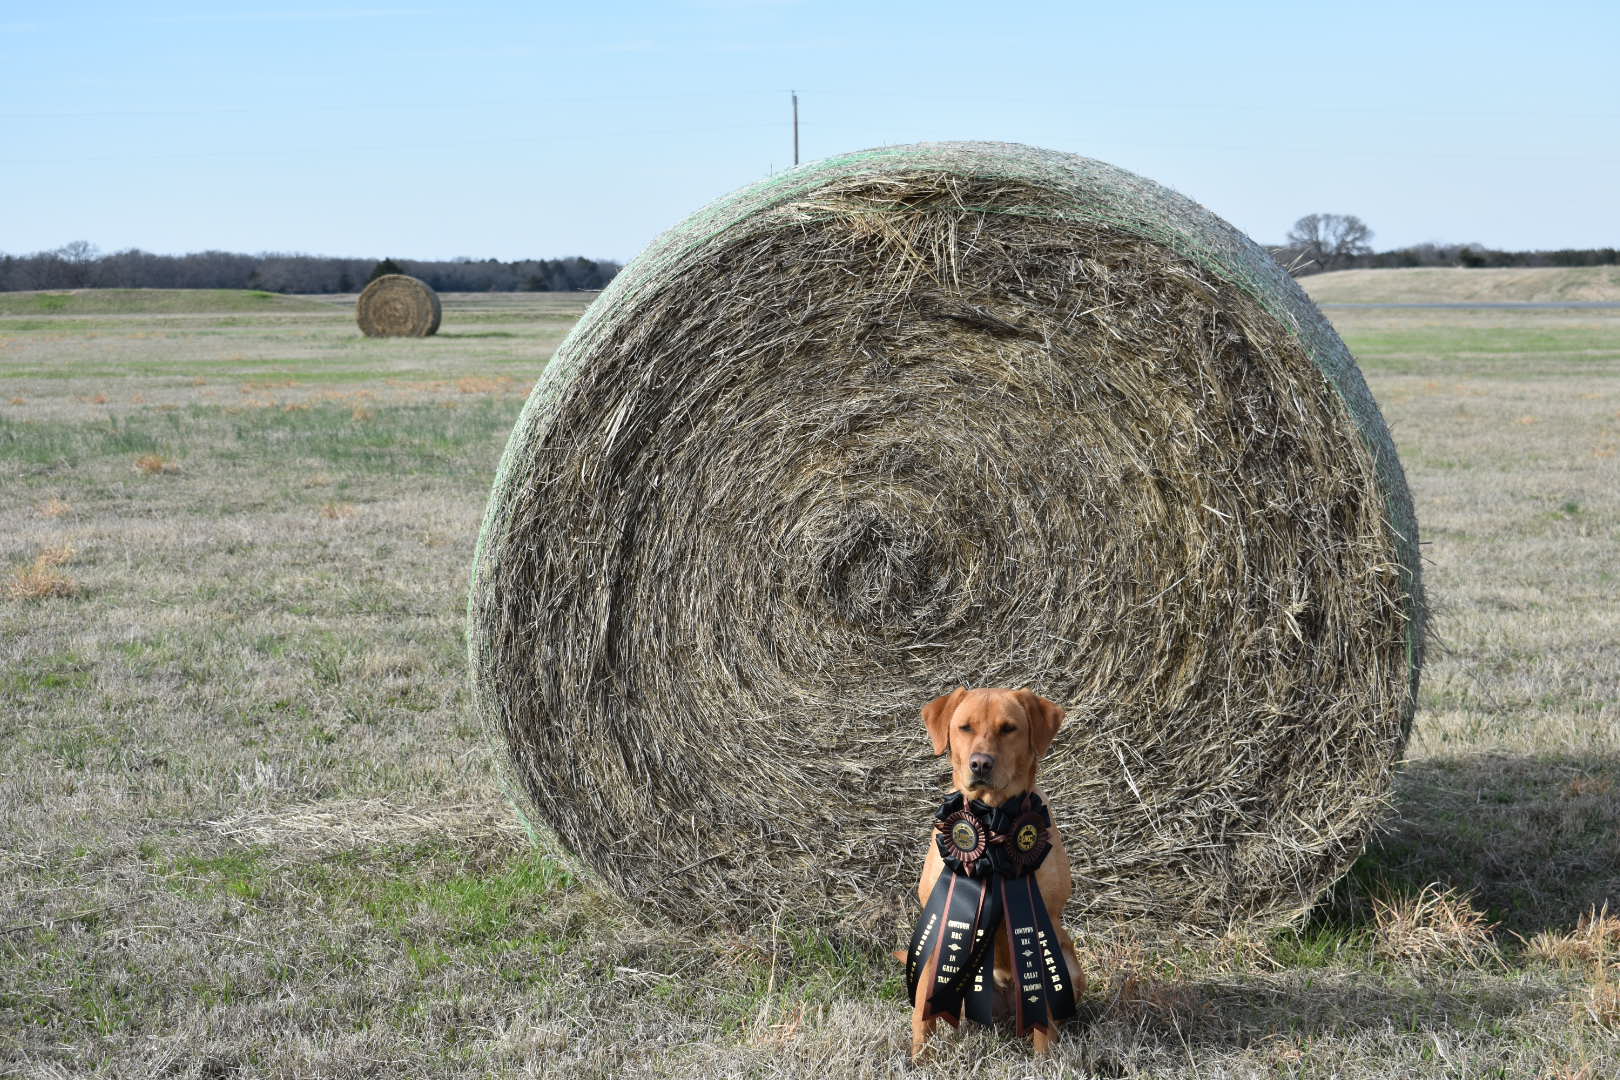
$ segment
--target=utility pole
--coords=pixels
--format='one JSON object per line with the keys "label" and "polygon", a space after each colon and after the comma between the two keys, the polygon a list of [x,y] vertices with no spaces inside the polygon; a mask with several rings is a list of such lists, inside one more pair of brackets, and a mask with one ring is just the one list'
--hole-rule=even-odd
{"label": "utility pole", "polygon": [[798,108],[798,98],[796,90],[791,91],[792,109],[793,143],[793,162],[796,167],[799,163],[799,131]]}

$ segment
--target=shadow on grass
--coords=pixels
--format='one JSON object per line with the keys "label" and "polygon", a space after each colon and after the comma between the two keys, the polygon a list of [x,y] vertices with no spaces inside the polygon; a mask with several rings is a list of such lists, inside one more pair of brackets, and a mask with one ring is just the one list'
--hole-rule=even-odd
{"label": "shadow on grass", "polygon": [[[1189,984],[1190,996],[1202,1003],[1198,1012],[1173,1023],[1174,1035],[1195,1047],[1245,1048],[1271,1039],[1343,1037],[1366,1033],[1377,1035],[1490,1031],[1519,1016],[1546,1008],[1566,993],[1555,984],[1493,980],[1479,974],[1418,979],[1408,975],[1378,976],[1361,972],[1315,973],[1293,972],[1285,975]],[[1145,1015],[1147,1028],[1166,1025],[1163,1012]]]}
{"label": "shadow on grass", "polygon": [[1602,753],[1589,756],[1480,754],[1426,759],[1406,765],[1396,784],[1395,814],[1387,828],[1313,914],[1312,922],[1352,930],[1372,927],[1371,896],[1413,894],[1431,882],[1466,892],[1503,930],[1525,938],[1544,930],[1568,932],[1592,908],[1620,909],[1620,756]]}
{"label": "shadow on grass", "polygon": [[[1398,1068],[1380,1068],[1372,1054],[1406,1043],[1489,1044],[1500,1039],[1525,1017],[1556,1005],[1567,991],[1550,981],[1518,979],[1511,982],[1474,972],[1437,976],[1298,970],[1161,984],[1138,1000],[1087,1001],[1062,1035],[1064,1052],[1083,1060],[1085,1076],[1112,1077],[1147,1075],[1141,1066],[1148,1061],[1253,1050],[1273,1059],[1274,1075],[1297,1075],[1295,1068],[1322,1049],[1362,1058],[1367,1064],[1349,1075],[1368,1077],[1406,1075]],[[1299,1070],[1313,1075],[1341,1075],[1322,1070]],[[1010,1023],[999,1030],[1011,1037]]]}

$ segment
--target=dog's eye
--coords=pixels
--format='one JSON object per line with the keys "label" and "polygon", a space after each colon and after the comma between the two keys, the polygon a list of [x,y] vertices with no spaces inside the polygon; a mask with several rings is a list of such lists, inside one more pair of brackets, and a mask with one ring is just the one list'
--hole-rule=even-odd
{"label": "dog's eye", "polygon": [[969,732],[972,730],[971,725],[967,724],[959,725],[958,730],[964,732]]}
{"label": "dog's eye", "polygon": [[1003,735],[1016,733],[1017,729],[1016,726],[1009,724],[1002,726],[1000,730]]}

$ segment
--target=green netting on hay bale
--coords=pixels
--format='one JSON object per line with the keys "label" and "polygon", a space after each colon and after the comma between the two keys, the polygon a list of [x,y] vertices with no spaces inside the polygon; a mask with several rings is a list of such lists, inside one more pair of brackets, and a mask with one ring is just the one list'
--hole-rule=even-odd
{"label": "green netting on hay bale", "polygon": [[519,810],[610,887],[678,920],[750,923],[786,909],[798,920],[886,933],[908,901],[944,772],[917,719],[921,704],[955,686],[1030,686],[1070,711],[1041,777],[1074,859],[1072,918],[1197,925],[1276,924],[1296,916],[1355,859],[1383,803],[1409,727],[1423,640],[1416,523],[1392,442],[1351,356],[1302,290],[1255,244],[1186,198],[1098,161],[1014,145],[962,143],[881,148],[800,167],[715,202],[657,240],[597,300],[542,375],[510,439],[494,488],[474,565],[469,634],[474,703],[503,750]]}
{"label": "green netting on hay bale", "polygon": [[373,279],[357,297],[356,312],[357,324],[366,337],[426,337],[436,333],[440,325],[442,310],[440,300],[432,288],[417,278],[402,274],[386,274]]}

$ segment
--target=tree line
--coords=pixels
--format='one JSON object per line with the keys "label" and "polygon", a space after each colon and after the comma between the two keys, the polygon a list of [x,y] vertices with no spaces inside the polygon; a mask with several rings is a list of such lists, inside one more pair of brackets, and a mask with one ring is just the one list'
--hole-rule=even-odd
{"label": "tree line", "polygon": [[1335,270],[1377,268],[1442,267],[1482,268],[1487,267],[1576,267],[1620,264],[1620,252],[1615,247],[1526,251],[1506,251],[1487,248],[1480,244],[1430,242],[1377,253],[1371,248],[1372,231],[1356,214],[1310,214],[1297,220],[1288,233],[1284,244],[1269,250],[1295,277]]}
{"label": "tree line", "polygon": [[621,268],[618,262],[577,257],[512,261],[459,259],[440,261],[347,258],[278,253],[242,254],[210,250],[182,255],[161,255],[133,249],[104,255],[86,241],[76,241],[56,249],[24,255],[0,254],[0,291],[94,288],[201,288],[254,289],[284,293],[343,293],[357,291],[380,272],[402,272],[419,278],[435,290],[445,292],[592,290],[603,288]]}
{"label": "tree line", "polygon": [[1368,253],[1351,258],[1344,268],[1458,267],[1471,268],[1500,267],[1572,267],[1620,265],[1620,249],[1608,248],[1519,251],[1496,250],[1475,244],[1455,244],[1431,242],[1389,251]]}
{"label": "tree line", "polygon": [[[622,266],[618,262],[577,257],[512,261],[460,259],[438,261],[349,258],[276,253],[246,254],[212,251],[162,256],[136,249],[104,254],[86,241],[76,241],[56,249],[24,255],[0,254],[0,291],[100,288],[204,288],[255,289],[284,293],[344,293],[357,291],[382,271],[412,274],[440,292],[593,290],[603,288]],[[1378,253],[1371,248],[1372,230],[1355,215],[1311,214],[1296,221],[1284,244],[1268,249],[1295,277],[1341,269],[1428,267],[1572,267],[1620,264],[1620,251],[1613,247],[1506,252],[1470,243],[1425,243]]]}

